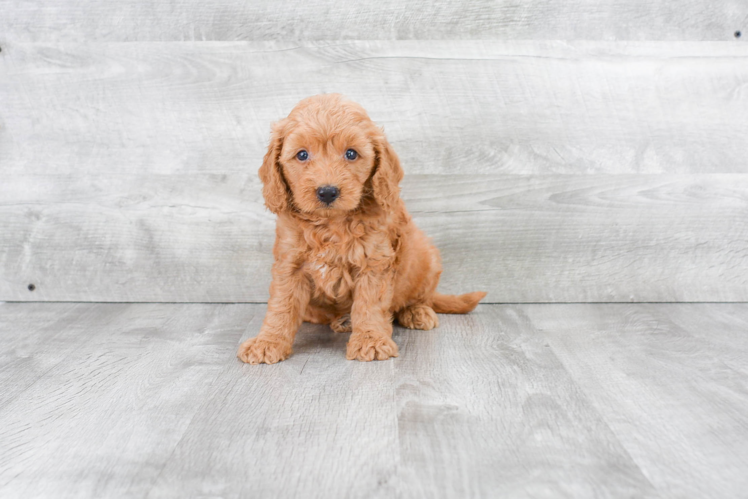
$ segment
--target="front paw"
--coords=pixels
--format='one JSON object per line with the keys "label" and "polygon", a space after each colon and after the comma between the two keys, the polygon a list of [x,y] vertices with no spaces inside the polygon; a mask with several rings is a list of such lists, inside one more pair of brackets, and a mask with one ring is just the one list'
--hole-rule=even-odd
{"label": "front paw", "polygon": [[261,364],[259,363],[273,364],[286,359],[291,355],[292,349],[290,343],[280,339],[262,338],[258,336],[250,339],[241,344],[236,355],[241,361],[251,364]]}
{"label": "front paw", "polygon": [[398,347],[392,339],[386,336],[369,333],[354,333],[350,338],[347,347],[347,352],[346,356],[348,360],[371,361],[375,359],[380,360],[385,360],[391,357],[398,357]]}

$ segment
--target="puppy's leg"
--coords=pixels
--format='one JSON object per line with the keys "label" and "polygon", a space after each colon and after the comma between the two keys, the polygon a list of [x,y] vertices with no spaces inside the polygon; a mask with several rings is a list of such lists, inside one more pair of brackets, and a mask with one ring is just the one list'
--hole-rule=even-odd
{"label": "puppy's leg", "polygon": [[423,304],[416,304],[405,308],[397,312],[396,316],[400,325],[410,329],[429,330],[438,327],[439,323],[438,318],[435,312],[430,306]]}
{"label": "puppy's leg", "polygon": [[270,364],[283,360],[289,357],[292,351],[292,344],[296,333],[302,321],[305,309],[309,302],[311,291],[311,286],[308,280],[294,263],[286,262],[276,262],[273,266],[273,279],[270,289],[270,296],[267,312],[259,334],[241,344],[238,350],[237,355],[243,362],[253,364],[265,363]]}
{"label": "puppy's leg", "polygon": [[360,361],[385,360],[389,358],[398,356],[398,349],[392,338],[392,318],[389,308],[391,303],[392,289],[391,277],[387,275],[366,274],[358,278],[354,290],[353,304],[351,312],[352,333],[347,346],[347,360],[355,359]]}
{"label": "puppy's leg", "polygon": [[339,333],[352,332],[352,325],[351,318],[350,314],[345,314],[340,316],[330,323],[330,327],[334,332]]}

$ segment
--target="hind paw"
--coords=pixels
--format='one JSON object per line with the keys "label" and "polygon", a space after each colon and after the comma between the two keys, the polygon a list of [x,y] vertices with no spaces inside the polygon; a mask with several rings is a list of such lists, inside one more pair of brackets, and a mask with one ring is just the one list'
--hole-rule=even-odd
{"label": "hind paw", "polygon": [[352,326],[350,314],[346,314],[339,317],[330,323],[330,326],[333,331],[337,333],[344,333],[352,331]]}
{"label": "hind paw", "polygon": [[435,312],[431,307],[424,305],[417,305],[407,307],[397,313],[397,319],[400,325],[410,329],[429,330],[438,327],[439,323],[438,318]]}

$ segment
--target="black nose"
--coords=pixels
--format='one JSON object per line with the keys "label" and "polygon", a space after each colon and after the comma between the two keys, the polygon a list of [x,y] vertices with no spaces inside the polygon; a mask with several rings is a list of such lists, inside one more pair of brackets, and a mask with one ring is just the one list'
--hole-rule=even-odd
{"label": "black nose", "polygon": [[318,188],[316,192],[318,199],[322,202],[329,205],[333,202],[338,198],[340,193],[338,188],[334,186],[327,185]]}

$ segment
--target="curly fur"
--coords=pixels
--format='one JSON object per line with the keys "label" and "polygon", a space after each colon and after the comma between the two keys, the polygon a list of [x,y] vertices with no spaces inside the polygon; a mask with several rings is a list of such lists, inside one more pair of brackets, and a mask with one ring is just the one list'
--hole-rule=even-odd
{"label": "curly fur", "polygon": [[[285,119],[273,125],[271,141],[259,172],[267,208],[277,215],[276,236],[268,310],[258,336],[242,343],[237,356],[246,363],[274,363],[290,357],[295,334],[302,321],[327,324],[339,332],[352,331],[347,348],[347,358],[365,361],[382,360],[398,356],[398,348],[391,338],[393,316],[404,327],[427,330],[438,326],[436,312],[463,313],[471,311],[484,296],[484,292],[453,296],[439,294],[436,289],[442,269],[439,252],[413,222],[398,192],[403,173],[399,159],[380,128],[376,127],[362,107],[335,93],[303,99]],[[324,184],[339,187],[340,195],[331,206],[326,206],[317,199],[316,189]],[[309,152],[309,160],[301,162],[295,157],[301,148]],[[359,154],[354,161],[346,159],[345,152],[350,148]]]}

